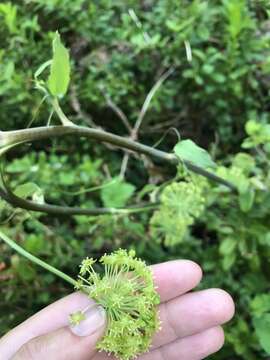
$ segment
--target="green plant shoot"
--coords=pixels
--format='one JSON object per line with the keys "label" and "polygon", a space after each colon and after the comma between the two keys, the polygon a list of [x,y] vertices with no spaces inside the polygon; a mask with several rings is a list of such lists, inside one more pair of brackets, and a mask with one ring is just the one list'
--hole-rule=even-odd
{"label": "green plant shoot", "polygon": [[60,36],[58,32],[56,32],[55,37],[53,41],[53,57],[50,69],[50,74],[48,80],[48,87],[51,94],[55,97],[62,97],[66,94],[68,87],[70,79],[70,71],[69,52],[62,43]]}

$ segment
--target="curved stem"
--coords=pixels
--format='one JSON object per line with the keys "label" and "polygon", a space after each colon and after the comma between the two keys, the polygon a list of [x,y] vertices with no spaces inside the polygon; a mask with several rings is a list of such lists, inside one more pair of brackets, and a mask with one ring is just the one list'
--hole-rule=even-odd
{"label": "curved stem", "polygon": [[60,206],[44,203],[42,204],[38,203],[18,197],[5,186],[4,185],[4,189],[0,187],[0,196],[6,201],[14,207],[17,207],[31,211],[42,212],[53,215],[63,215],[67,216],[76,215],[91,215],[89,216],[112,214],[110,215],[132,214],[155,209],[158,205],[158,203],[148,204],[141,204],[124,208],[98,208],[92,209],[76,207]]}
{"label": "curved stem", "polygon": [[[11,145],[16,143],[36,141],[48,138],[60,137],[66,135],[73,135],[85,137],[89,139],[94,139],[103,142],[110,143],[121,148],[129,149],[129,150],[147,155],[154,158],[176,165],[180,163],[180,160],[172,153],[167,153],[124,137],[119,136],[102,130],[88,128],[74,125],[72,126],[61,126],[39,127],[14,131],[0,132],[0,147],[2,146]],[[211,180],[221,184],[231,189],[232,191],[237,192],[237,188],[233,184],[214,174],[196,165],[189,161],[185,160],[183,162],[188,169]]]}
{"label": "curved stem", "polygon": [[8,245],[21,255],[23,256],[34,263],[40,266],[61,278],[74,286],[76,286],[76,281],[72,278],[66,274],[50,265],[38,258],[28,252],[16,243],[0,230],[0,238]]}

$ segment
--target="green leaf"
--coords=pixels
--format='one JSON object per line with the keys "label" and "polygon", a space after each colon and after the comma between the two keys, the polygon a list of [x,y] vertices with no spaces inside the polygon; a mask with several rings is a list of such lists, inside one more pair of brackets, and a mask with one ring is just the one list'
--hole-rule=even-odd
{"label": "green leaf", "polygon": [[253,322],[255,329],[256,334],[259,340],[260,344],[267,354],[270,354],[270,313],[267,313],[269,314],[265,314],[263,317],[255,318]]}
{"label": "green leaf", "polygon": [[264,294],[260,294],[255,297],[251,302],[251,307],[252,313],[258,317],[260,317],[264,315],[265,313],[269,313],[270,311],[270,294],[266,293]]}
{"label": "green leaf", "polygon": [[240,208],[243,212],[247,212],[250,211],[253,205],[255,197],[255,194],[254,189],[249,187],[246,191],[240,193],[239,196],[239,202]]}
{"label": "green leaf", "polygon": [[234,251],[236,247],[237,243],[236,239],[231,237],[229,237],[225,239],[221,242],[219,249],[220,254],[223,255],[230,255],[235,252]]}
{"label": "green leaf", "polygon": [[31,197],[35,202],[40,203],[44,203],[44,199],[42,190],[34,183],[29,182],[18,186],[15,191],[14,193],[19,197],[26,199],[26,198]]}
{"label": "green leaf", "polygon": [[13,255],[11,258],[11,266],[13,270],[20,279],[26,282],[34,280],[36,276],[36,272],[34,268],[25,259],[21,258],[17,255]]}
{"label": "green leaf", "polygon": [[191,162],[196,165],[204,168],[215,167],[216,165],[212,159],[211,158],[210,154],[204,149],[195,144],[192,140],[186,139],[188,140],[183,140],[177,143],[174,149],[175,154],[182,160]]}
{"label": "green leaf", "polygon": [[24,248],[29,252],[35,255],[37,255],[41,253],[46,247],[44,236],[41,234],[38,235],[33,233],[26,237],[24,244]]}
{"label": "green leaf", "polygon": [[225,255],[223,259],[222,260],[222,266],[225,271],[231,270],[230,269],[234,264],[236,260],[236,253],[232,253],[232,254]]}
{"label": "green leaf", "polygon": [[234,158],[232,162],[233,166],[237,168],[239,168],[245,172],[245,174],[249,174],[255,167],[255,159],[250,155],[246,153],[241,153],[240,151]]}
{"label": "green leaf", "polygon": [[104,187],[101,191],[101,196],[104,206],[109,207],[123,207],[127,202],[133,194],[135,190],[135,186],[129,183],[123,182],[119,179],[111,184],[110,186]]}
{"label": "green leaf", "polygon": [[60,36],[58,32],[56,32],[55,37],[53,41],[53,57],[50,71],[50,75],[48,79],[48,87],[52,95],[55,96],[61,97],[65,95],[67,91],[70,79],[70,68],[69,55],[68,51],[62,43]]}
{"label": "green leaf", "polygon": [[18,32],[17,23],[17,6],[12,4],[11,2],[7,2],[7,3],[2,2],[1,4],[0,2],[0,15],[3,15],[4,17],[4,21],[9,30],[9,32],[12,34],[16,34],[14,33]]}

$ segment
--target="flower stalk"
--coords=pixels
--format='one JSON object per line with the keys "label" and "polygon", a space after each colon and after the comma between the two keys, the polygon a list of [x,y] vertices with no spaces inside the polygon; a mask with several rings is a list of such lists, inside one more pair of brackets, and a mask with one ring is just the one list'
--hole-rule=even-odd
{"label": "flower stalk", "polygon": [[29,260],[45,269],[45,270],[49,271],[54,274],[61,278],[70,284],[74,286],[76,286],[76,281],[66,274],[50,265],[42,260],[29,253],[10,238],[3,232],[2,232],[0,228],[0,238],[8,245],[18,253]]}

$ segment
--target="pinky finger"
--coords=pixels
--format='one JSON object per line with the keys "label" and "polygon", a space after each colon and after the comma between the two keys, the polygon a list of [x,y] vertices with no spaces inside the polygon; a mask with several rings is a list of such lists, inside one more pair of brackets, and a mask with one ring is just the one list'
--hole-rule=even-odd
{"label": "pinky finger", "polygon": [[212,354],[220,350],[224,343],[224,334],[223,329],[219,326],[209,329],[197,334],[183,338],[163,346],[152,351],[138,358],[141,360],[179,360],[177,359],[186,360],[199,360],[203,359]]}

